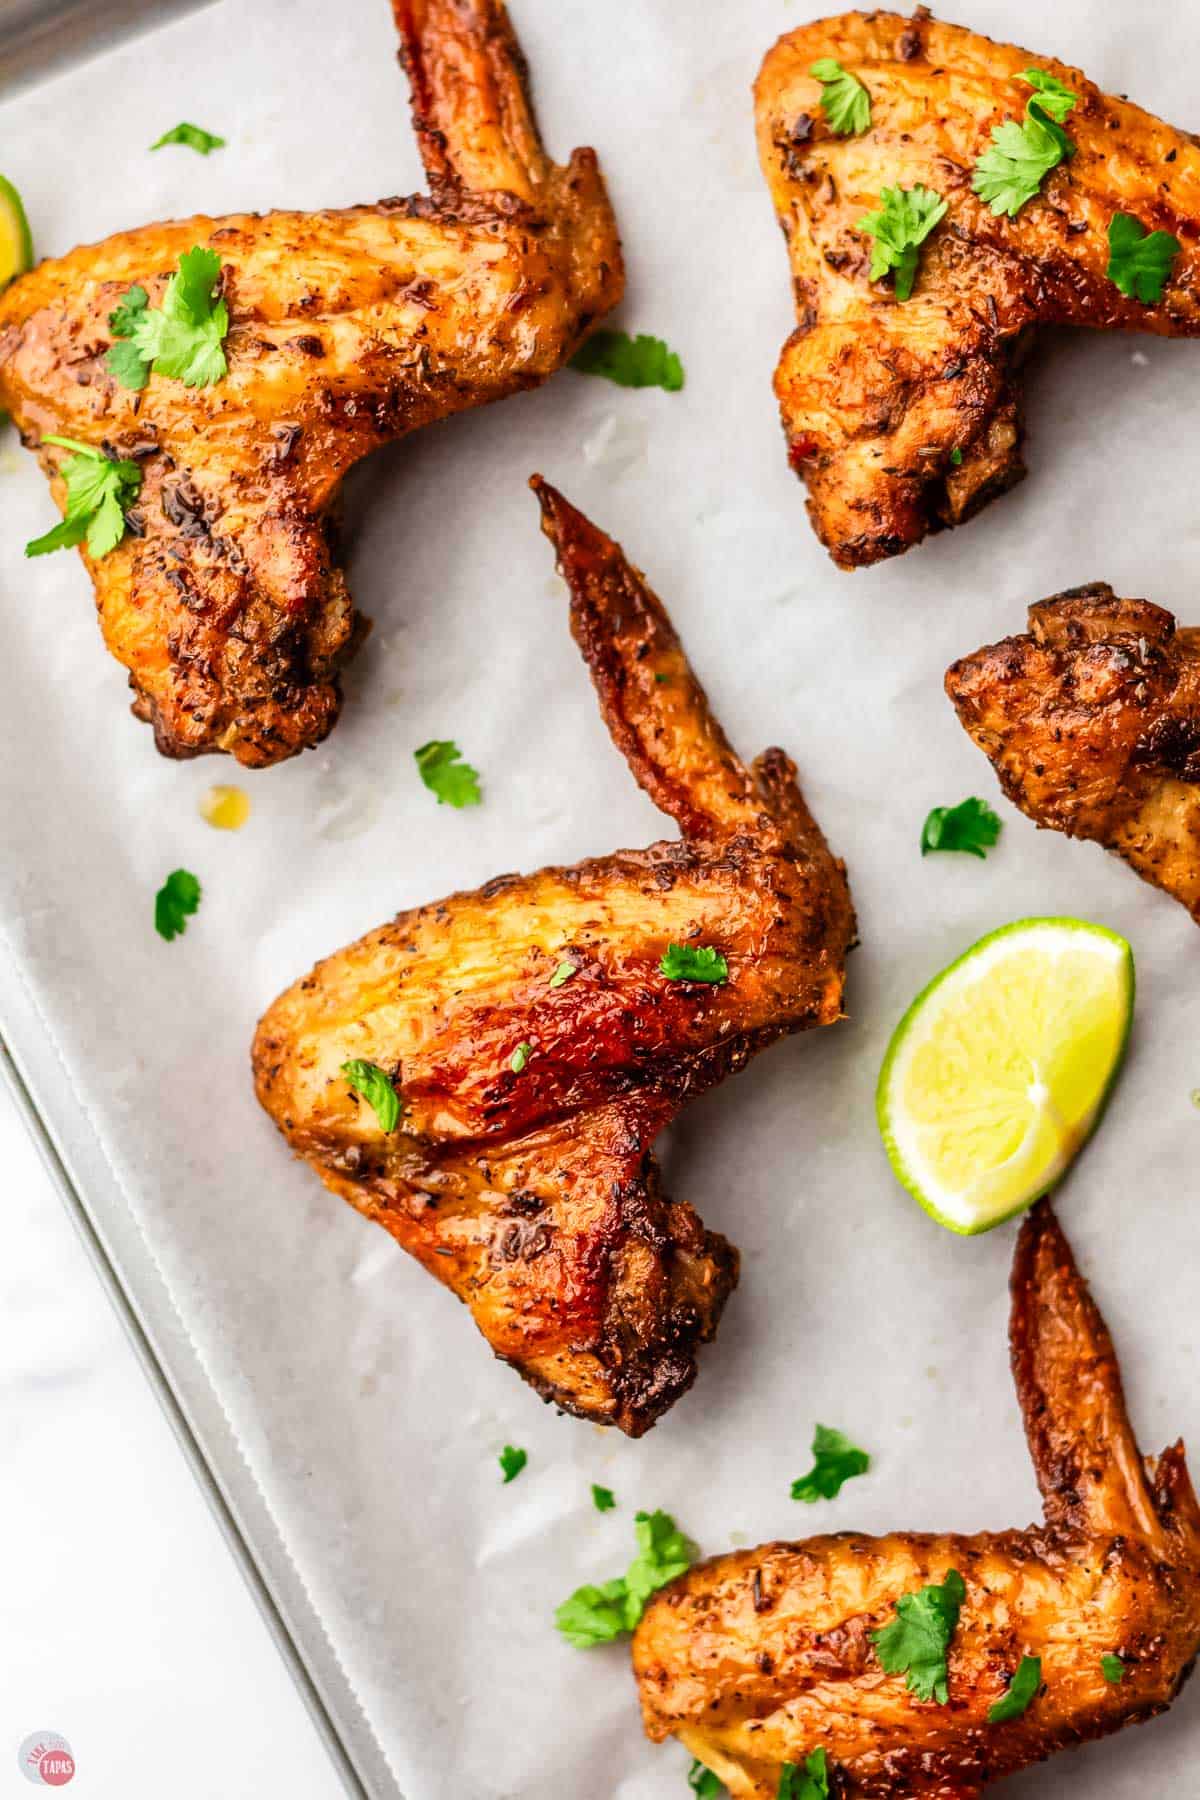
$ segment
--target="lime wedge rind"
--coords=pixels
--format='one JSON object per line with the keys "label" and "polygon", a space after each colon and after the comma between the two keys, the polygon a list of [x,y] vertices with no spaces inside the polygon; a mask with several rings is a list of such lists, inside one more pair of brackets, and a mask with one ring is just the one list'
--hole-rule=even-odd
{"label": "lime wedge rind", "polygon": [[[1060,1182],[1101,1119],[1126,1054],[1136,991],[1133,951],[1125,939],[1107,928],[1066,916],[1022,919],[986,935],[941,972],[918,995],[901,1020],[888,1047],[877,1086],[876,1109],[879,1131],[896,1177],[929,1216],[958,1235],[976,1235],[1020,1214]],[[1047,1096],[1045,1110],[1033,1116],[1023,1139],[1003,1164],[984,1170],[967,1192],[947,1190],[926,1165],[896,1102],[906,1064],[924,1035],[916,1028],[957,993],[986,977],[990,968],[1012,957],[1017,936],[1025,940],[1022,948],[1062,954],[1086,942],[1089,953],[1108,960],[1123,1012],[1117,1044],[1089,1109],[1069,1130],[1059,1130],[1059,1153],[1031,1170],[1029,1184],[1011,1191],[1031,1137],[1055,1117],[1053,1095]],[[984,1192],[1007,1189],[1011,1197],[985,1204]]]}
{"label": "lime wedge rind", "polygon": [[29,270],[33,263],[33,251],[32,236],[24,207],[17,189],[4,176],[0,174],[0,292],[13,279]]}

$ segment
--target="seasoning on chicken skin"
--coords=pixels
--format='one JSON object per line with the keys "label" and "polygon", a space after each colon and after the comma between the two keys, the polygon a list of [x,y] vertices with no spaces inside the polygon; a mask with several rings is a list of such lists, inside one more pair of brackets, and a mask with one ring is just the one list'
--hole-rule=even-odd
{"label": "seasoning on chicken skin", "polygon": [[1028,634],[1009,638],[956,662],[945,676],[946,689],[964,727],[993,763],[1007,796],[1039,825],[1098,842],[1123,857],[1139,874],[1180,901],[1200,924],[1200,629],[1178,628],[1171,613],[1143,599],[1120,599],[1107,584],[1095,582],[1030,607]]}
{"label": "seasoning on chicken skin", "polygon": [[[1171,1704],[1200,1647],[1200,1513],[1179,1442],[1155,1459],[1141,1457],[1129,1425],[1113,1345],[1048,1204],[1042,1201],[1022,1226],[1013,1268],[1011,1338],[1013,1372],[1045,1511],[1045,1523],[1022,1533],[865,1536],[849,1532],[721,1556],[694,1568],[652,1598],[633,1640],[633,1658],[647,1733],[657,1741],[673,1735],[722,1779],[734,1800],[775,1800],[782,1768],[824,1748],[832,1794],[871,1800],[924,1795],[929,1800],[973,1800],[987,1783],[1066,1748],[1151,1717]],[[952,1569],[965,1581],[965,1599],[948,1652],[948,1703],[914,1699],[902,1675],[882,1670],[870,1634],[892,1621],[896,1599],[927,1583],[942,1584]],[[988,1720],[1025,1656],[1041,1658],[1041,1684],[1023,1714],[998,1724]],[[1101,1659],[1120,1658],[1119,1680]]]}
{"label": "seasoning on chicken skin", "polygon": [[[449,415],[536,385],[564,365],[592,323],[618,302],[624,287],[619,237],[593,152],[581,149],[561,168],[544,156],[523,86],[523,64],[500,0],[394,0],[412,90],[414,122],[432,194],[335,211],[196,218],[130,230],[41,265],[0,295],[0,408],[10,411],[64,501],[60,471],[70,452],[43,441],[54,433],[138,462],[143,480],[129,534],[99,560],[81,550],[94,583],[104,642],[129,671],[136,715],[152,724],[160,751],[175,757],[225,750],[247,766],[270,765],[322,740],[340,710],[339,667],[363,635],[338,560],[331,518],[345,473],[372,449]],[[153,374],[143,392],[120,385],[105,364],[114,340],[108,317],[133,283],[143,286],[156,307],[181,254],[200,244],[220,254],[220,289],[230,315],[226,377],[201,389]]]}
{"label": "seasoning on chicken skin", "polygon": [[[903,552],[932,531],[961,522],[1024,474],[1017,357],[1031,326],[1072,324],[1183,336],[1200,335],[1200,147],[1194,137],[1099,89],[1074,68],[933,19],[921,7],[911,19],[892,12],[847,13],[799,27],[779,40],[766,57],[755,90],[760,159],[787,242],[799,324],[782,351],[775,380],[791,461],[809,488],[808,509],[819,538],[840,567],[854,569]],[[1034,90],[1020,77],[1031,65],[1060,80],[1078,99],[1064,122],[1076,152],[1053,169],[1015,217],[997,216],[972,190],[972,175],[996,125],[1021,119]],[[949,213],[924,244],[912,298],[899,302],[889,285],[869,281],[871,242],[859,222],[878,207],[883,189],[919,185],[945,197]],[[1107,277],[1109,224],[1118,210],[1184,241],[1159,302],[1129,298]],[[870,94],[871,122],[865,134],[836,136],[821,110],[822,85],[809,71],[818,59],[836,59]]]}
{"label": "seasoning on chicken skin", "polygon": [[[728,745],[661,605],[614,543],[535,477],[546,529],[571,592],[571,629],[593,677],[606,725],[640,786],[679,825],[683,838],[566,867],[500,877],[480,889],[408,912],[322,963],[272,1005],[260,1024],[252,1054],[259,1100],[329,1187],[379,1223],[466,1303],[494,1351],[562,1409],[640,1436],[693,1382],[697,1344],[711,1338],[737,1275],[737,1251],[662,1190],[653,1141],[692,1097],[726,1078],[777,1037],[841,1017],[845,958],[855,927],[845,876],[803,802],[789,758],[772,749],[747,768]],[[406,1110],[390,1137],[347,1085],[341,1066],[353,1058],[372,1062],[392,1077]],[[659,965],[670,944],[717,949],[729,964],[725,983],[667,979]]]}

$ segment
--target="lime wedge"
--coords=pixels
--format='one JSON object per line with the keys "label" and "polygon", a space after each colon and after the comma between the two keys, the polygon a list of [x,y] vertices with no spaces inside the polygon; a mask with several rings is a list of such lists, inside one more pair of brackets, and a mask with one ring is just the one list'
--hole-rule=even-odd
{"label": "lime wedge", "polygon": [[32,238],[24,209],[18,192],[8,180],[0,174],[0,289],[32,266],[33,256]]}
{"label": "lime wedge", "polygon": [[879,1128],[895,1175],[933,1219],[962,1235],[984,1231],[1028,1207],[1060,1180],[1098,1121],[1125,1052],[1136,985],[1132,952],[1126,940],[1103,928],[1065,917],[1019,921],[984,937],[920,993],[893,1035],[876,1089]]}

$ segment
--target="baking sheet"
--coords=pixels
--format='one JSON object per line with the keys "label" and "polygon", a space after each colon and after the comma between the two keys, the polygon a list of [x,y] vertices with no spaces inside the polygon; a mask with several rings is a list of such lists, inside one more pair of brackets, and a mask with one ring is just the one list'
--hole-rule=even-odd
{"label": "baking sheet", "polygon": [[[785,258],[755,162],[748,85],[769,42],[810,13],[794,2],[514,0],[549,147],[598,146],[620,218],[631,272],[623,323],[667,336],[686,362],[683,394],[629,393],[566,372],[546,389],[429,431],[358,470],[347,495],[350,584],[376,629],[348,677],[344,720],[327,744],[284,768],[248,776],[222,760],[170,765],[125,710],[124,674],[101,650],[83,569],[68,555],[27,565],[20,548],[54,516],[42,478],[8,433],[0,442],[0,845],[0,1025],[368,1788],[414,1800],[666,1800],[684,1791],[685,1753],[642,1741],[625,1650],[571,1651],[552,1630],[552,1609],[573,1587],[626,1566],[635,1508],[665,1506],[707,1551],[829,1528],[996,1528],[1027,1522],[1038,1508],[1006,1365],[1006,1282],[1014,1229],[962,1242],[927,1221],[892,1181],[873,1126],[872,1084],[892,1025],[923,981],[986,929],[1029,913],[1072,912],[1124,931],[1138,954],[1139,1003],[1130,1061],[1103,1129],[1062,1191],[1060,1211],[1115,1332],[1142,1445],[1199,1437],[1196,1009],[1200,943],[1185,913],[1093,848],[1038,832],[1006,805],[940,691],[949,660],[1020,626],[1027,601],[1094,577],[1196,619],[1194,457],[1200,350],[1146,339],[1048,336],[1028,368],[1030,480],[966,528],[873,572],[839,575],[815,544],[782,452],[769,376],[791,317]],[[555,1415],[487,1353],[464,1310],[289,1157],[249,1088],[247,1048],[261,1006],[314,959],[399,909],[505,871],[649,842],[663,827],[603,734],[524,478],[537,467],[623,541],[664,597],[732,738],[746,754],[777,741],[796,755],[814,811],[849,866],[864,942],[852,960],[848,1024],[778,1046],[687,1113],[663,1148],[669,1186],[742,1247],[743,1280],[691,1394],[639,1445]],[[421,185],[385,0],[227,0],[0,105],[4,171],[21,187],[43,253],[165,214],[352,202]],[[942,14],[1069,60],[1183,126],[1192,122],[1200,10],[981,0]],[[1158,1722],[1019,1778],[1008,1790],[1116,1799],[1195,1792],[1200,1687]],[[870,1448],[873,1470],[832,1504],[802,1509],[787,1498],[819,1418]],[[999,805],[1005,836],[988,863],[916,852],[925,811],[976,791]],[[435,806],[414,775],[412,747],[453,735],[483,774],[487,804],[462,815]],[[200,875],[206,897],[185,938],[168,947],[152,933],[152,894],[179,864]],[[212,780],[240,780],[255,810],[240,835],[210,832],[195,805]],[[182,115],[231,139],[219,156],[143,150]],[[504,1488],[494,1460],[505,1441],[528,1448],[528,1470]],[[614,1488],[619,1510],[595,1514],[590,1482]]]}

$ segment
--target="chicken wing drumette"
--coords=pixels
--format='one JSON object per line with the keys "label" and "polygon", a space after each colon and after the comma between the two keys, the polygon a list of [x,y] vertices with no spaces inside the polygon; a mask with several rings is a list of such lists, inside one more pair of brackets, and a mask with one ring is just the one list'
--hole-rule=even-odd
{"label": "chicken wing drumette", "polygon": [[[379,1223],[466,1303],[491,1347],[560,1408],[637,1435],[646,1430],[694,1379],[696,1345],[712,1336],[737,1273],[737,1251],[662,1190],[652,1143],[690,1098],[726,1077],[776,1037],[841,1016],[845,961],[854,922],[844,874],[805,806],[788,757],[772,749],[747,768],[726,743],[662,607],[616,545],[540,481],[544,524],[571,590],[571,629],[592,673],[607,727],[641,787],[679,825],[683,839],[528,876],[512,875],[401,916],[323,963],[274,1003],[259,1026],[253,1056],[259,1100],[329,1187]],[[390,1136],[340,1073],[350,1059],[371,1061],[392,1077],[406,1110]],[[711,947],[727,959],[726,983],[667,979],[659,965],[670,944]]]}
{"label": "chicken wing drumette", "polygon": [[[1014,1375],[1045,1510],[1045,1523],[1025,1531],[964,1537],[899,1534],[874,1539],[849,1532],[724,1556],[698,1566],[654,1597],[634,1638],[633,1656],[647,1732],[657,1741],[674,1734],[722,1779],[734,1800],[775,1800],[784,1763],[801,1767],[815,1749],[825,1749],[831,1794],[886,1800],[902,1795],[938,1800],[974,1800],[985,1784],[1065,1748],[1154,1716],[1173,1700],[1200,1646],[1200,1514],[1179,1443],[1154,1460],[1141,1457],[1129,1424],[1111,1340],[1046,1202],[1023,1225],[1014,1264],[1011,1342]],[[884,1673],[869,1634],[892,1621],[896,1600],[926,1584],[942,1585],[953,1570],[965,1581],[965,1598],[948,1653],[947,1704],[913,1698],[902,1674]],[[988,1717],[1025,1656],[1041,1659],[1041,1683],[1023,1714],[995,1724]]]}
{"label": "chicken wing drumette", "polygon": [[[837,564],[848,570],[898,554],[941,527],[959,523],[1023,474],[1019,391],[1013,358],[1028,327],[1053,323],[1140,330],[1168,336],[1200,335],[1200,145],[1132,104],[1103,93],[1078,70],[933,19],[921,7],[911,19],[886,11],[844,14],[802,26],[780,39],[765,59],[755,91],[760,158],[788,244],[799,324],[783,349],[775,382],[791,461],[808,486],[812,524]],[[1058,79],[1078,98],[1065,123],[1076,153],[1053,169],[1015,217],[998,216],[972,190],[972,173],[998,124],[1020,120],[1035,90],[1020,77],[1031,65]],[[949,213],[924,244],[912,298],[899,302],[889,285],[869,281],[871,245],[859,222],[879,207],[883,190],[920,184],[946,199]],[[1184,241],[1159,303],[1127,298],[1107,276],[1109,223],[1118,210]],[[868,89],[872,115],[865,133],[838,137],[822,112],[822,86],[809,71],[820,59],[833,59]]]}
{"label": "chicken wing drumette", "polygon": [[[329,212],[201,217],[122,233],[39,266],[0,297],[0,408],[10,411],[63,499],[60,470],[69,452],[44,440],[59,434],[139,464],[143,479],[127,537],[90,567],[105,643],[129,671],[136,715],[152,723],[159,749],[172,757],[226,750],[248,766],[271,765],[324,738],[340,710],[339,666],[361,636],[330,528],[330,513],[347,470],[373,448],[446,416],[538,384],[565,363],[591,324],[619,300],[623,284],[619,239],[593,152],[578,150],[564,169],[544,155],[524,90],[521,57],[499,0],[394,0],[430,195]],[[108,316],[134,283],[157,305],[180,256],[199,244],[220,253],[220,287],[230,315],[226,377],[201,389],[153,374],[143,392],[120,385],[105,363],[114,339]]]}
{"label": "chicken wing drumette", "polygon": [[1200,630],[1178,628],[1171,613],[1143,599],[1120,599],[1106,583],[1090,584],[1029,608],[1029,632],[986,647],[952,665],[944,683],[963,725],[992,762],[1008,797],[1039,825],[1098,842],[1122,856],[1140,875],[1180,900],[1200,924]]}

